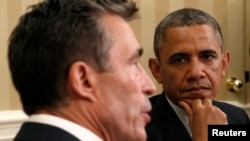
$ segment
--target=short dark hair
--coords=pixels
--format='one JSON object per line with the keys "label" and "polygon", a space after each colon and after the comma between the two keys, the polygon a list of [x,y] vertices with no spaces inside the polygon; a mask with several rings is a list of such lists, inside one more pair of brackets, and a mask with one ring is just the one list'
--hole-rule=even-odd
{"label": "short dark hair", "polygon": [[109,34],[105,28],[102,21],[101,16],[107,13],[115,14],[120,16],[127,21],[133,18],[138,9],[134,2],[125,0],[46,0],[44,1],[29,7],[27,12],[20,19],[18,24],[13,31],[9,39],[8,56],[9,66],[13,82],[15,87],[19,93],[23,106],[24,111],[29,115],[33,113],[40,108],[51,108],[56,107],[63,103],[67,95],[66,90],[66,82],[70,66],[76,61],[83,61],[94,68],[99,72],[106,71],[109,61],[109,49],[112,43]]}
{"label": "short dark hair", "polygon": [[211,16],[207,13],[201,10],[192,8],[183,8],[173,12],[168,15],[160,22],[155,30],[154,39],[154,49],[155,55],[159,61],[160,57],[160,51],[161,47],[166,40],[165,41],[167,35],[165,34],[168,29],[174,27],[185,26],[202,25],[206,24],[211,26],[215,30],[216,36],[221,47],[222,50],[223,48],[223,36],[221,30],[221,28],[217,21]]}

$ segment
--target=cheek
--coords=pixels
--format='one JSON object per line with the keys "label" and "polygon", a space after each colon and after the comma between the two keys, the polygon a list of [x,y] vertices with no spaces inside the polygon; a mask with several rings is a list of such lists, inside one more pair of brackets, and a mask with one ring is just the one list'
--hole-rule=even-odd
{"label": "cheek", "polygon": [[132,110],[138,110],[139,104],[140,106],[141,99],[139,94],[141,94],[140,89],[139,75],[133,71],[125,68],[124,69],[108,75],[106,75],[100,80],[99,78],[98,85],[98,92],[100,103],[100,107],[109,111],[107,114],[114,113],[118,113],[122,116],[127,116],[126,114],[124,115],[121,114],[127,113],[131,113],[127,115],[129,115],[133,112],[135,112]]}
{"label": "cheek", "polygon": [[211,82],[212,80],[212,84],[213,82],[215,86],[218,86],[221,82],[225,72],[224,73],[224,69],[223,66],[221,62],[218,61],[214,63],[214,64],[210,66],[210,70],[209,68],[206,68],[206,70],[207,74],[210,79]]}
{"label": "cheek", "polygon": [[225,74],[225,69],[223,65],[222,61],[220,61],[220,59],[214,62],[214,63],[209,66],[208,66],[207,70],[211,70],[213,73],[217,75],[217,77],[223,77]]}
{"label": "cheek", "polygon": [[213,88],[215,92],[216,93],[220,87],[221,83],[222,83],[222,79],[223,77],[221,75],[221,71],[211,71],[208,75],[209,79],[212,84]]}
{"label": "cheek", "polygon": [[173,88],[179,85],[181,85],[181,82],[184,78],[184,73],[183,71],[179,71],[175,69],[169,69],[169,66],[168,69],[164,69],[164,67],[161,71],[161,75],[163,82],[164,85],[168,85],[169,88]]}
{"label": "cheek", "polygon": [[[129,103],[131,102],[139,99],[139,97],[138,97],[141,92],[140,89],[141,84],[140,79],[140,75],[137,71],[129,70],[123,70],[125,71],[120,74],[121,75],[117,75],[117,78],[119,78],[114,84],[114,88],[118,90],[117,94],[121,96],[119,97],[121,101],[128,101],[125,103]],[[137,96],[138,98],[138,99],[136,98]]]}

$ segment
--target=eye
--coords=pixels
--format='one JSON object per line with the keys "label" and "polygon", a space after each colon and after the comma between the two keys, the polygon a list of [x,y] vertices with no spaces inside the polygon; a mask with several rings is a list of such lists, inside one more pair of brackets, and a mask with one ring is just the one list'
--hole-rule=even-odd
{"label": "eye", "polygon": [[140,61],[136,61],[135,60],[134,65],[138,66],[139,62]]}
{"label": "eye", "polygon": [[136,67],[138,67],[140,63],[140,60],[138,59],[133,59],[132,61],[131,59],[131,63],[130,61],[131,65],[132,65]]}
{"label": "eye", "polygon": [[184,58],[179,57],[181,58],[177,58],[173,61],[175,62],[179,62],[178,63],[184,62]]}
{"label": "eye", "polygon": [[201,56],[202,59],[207,60],[211,60],[215,58],[216,58],[216,56],[211,54],[205,54]]}
{"label": "eye", "polygon": [[170,61],[170,63],[181,63],[185,62],[185,58],[183,57],[174,57],[176,58],[172,58]]}
{"label": "eye", "polygon": [[201,59],[209,61],[217,58],[217,53],[216,52],[212,50],[207,50],[209,51],[205,51],[201,52],[200,57]]}
{"label": "eye", "polygon": [[176,53],[172,55],[171,55],[169,59],[169,63],[172,64],[178,64],[185,63],[187,60],[188,62],[189,56],[187,53]]}
{"label": "eye", "polygon": [[203,55],[203,58],[205,59],[209,59],[213,56],[209,55]]}

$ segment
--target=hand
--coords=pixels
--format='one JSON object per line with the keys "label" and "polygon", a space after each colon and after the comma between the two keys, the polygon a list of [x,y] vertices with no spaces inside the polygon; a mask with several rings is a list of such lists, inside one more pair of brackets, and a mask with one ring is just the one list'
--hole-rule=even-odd
{"label": "hand", "polygon": [[208,134],[208,125],[211,124],[228,124],[227,119],[227,117],[225,113],[221,111],[218,107],[212,105],[212,100],[207,98],[203,99],[196,99],[191,102],[191,104],[188,104],[188,103],[184,101],[180,101],[179,103],[185,110],[189,119],[189,124],[192,132],[193,140],[194,141],[207,141],[208,137],[207,132]]}

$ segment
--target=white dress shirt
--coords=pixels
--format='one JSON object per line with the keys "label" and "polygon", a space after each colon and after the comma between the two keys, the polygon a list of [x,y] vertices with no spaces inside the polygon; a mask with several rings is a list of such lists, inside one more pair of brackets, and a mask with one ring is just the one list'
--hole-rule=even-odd
{"label": "white dress shirt", "polygon": [[65,119],[58,117],[46,114],[37,114],[30,116],[30,118],[25,122],[33,122],[45,124],[57,127],[66,131],[73,135],[77,138],[82,141],[103,141],[102,139],[91,131],[86,128],[83,127],[77,124]]}

